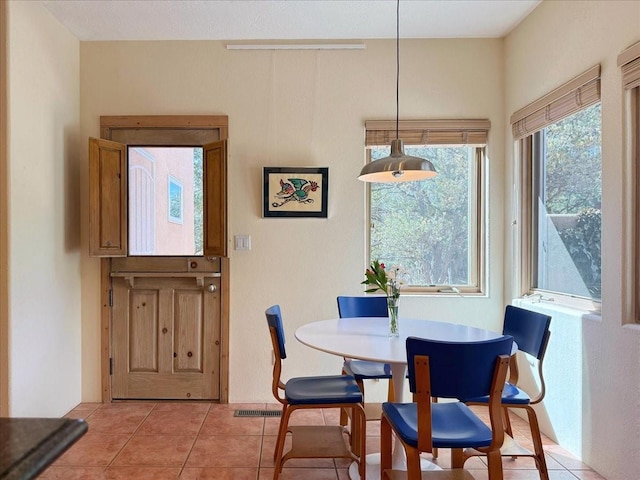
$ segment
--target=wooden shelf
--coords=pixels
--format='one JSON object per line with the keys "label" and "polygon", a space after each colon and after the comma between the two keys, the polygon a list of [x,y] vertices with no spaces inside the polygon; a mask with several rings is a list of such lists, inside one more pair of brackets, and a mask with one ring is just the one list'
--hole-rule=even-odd
{"label": "wooden shelf", "polygon": [[194,278],[199,286],[204,286],[204,278],[221,278],[221,272],[206,273],[184,272],[112,272],[110,277],[121,277],[126,279],[132,288],[134,288],[135,282],[135,278]]}
{"label": "wooden shelf", "polygon": [[[502,456],[512,457],[525,456],[533,457],[534,453],[527,449],[523,447],[510,436],[505,433],[504,438],[503,444],[500,450]],[[465,454],[471,456],[484,456],[484,453],[478,451],[474,449],[465,449]]]}
{"label": "wooden shelf", "polygon": [[354,459],[354,455],[350,450],[345,440],[343,427],[339,426],[291,426],[288,430],[292,436],[292,448],[284,455],[282,463],[291,458],[333,458],[340,457]]}

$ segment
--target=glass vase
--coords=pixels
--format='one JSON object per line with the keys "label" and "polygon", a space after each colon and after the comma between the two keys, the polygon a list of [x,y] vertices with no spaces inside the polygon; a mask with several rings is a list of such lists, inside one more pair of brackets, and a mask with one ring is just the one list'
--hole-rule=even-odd
{"label": "glass vase", "polygon": [[398,312],[399,296],[396,297],[392,296],[388,296],[387,299],[388,310],[389,326],[389,332],[388,334],[391,338],[400,336],[399,335]]}

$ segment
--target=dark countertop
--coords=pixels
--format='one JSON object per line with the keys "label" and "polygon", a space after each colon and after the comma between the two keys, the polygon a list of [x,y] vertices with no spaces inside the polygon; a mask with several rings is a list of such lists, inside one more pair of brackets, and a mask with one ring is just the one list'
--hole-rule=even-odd
{"label": "dark countertop", "polygon": [[55,460],[84,434],[89,427],[84,420],[61,418],[0,418],[0,480],[24,480],[34,478]]}

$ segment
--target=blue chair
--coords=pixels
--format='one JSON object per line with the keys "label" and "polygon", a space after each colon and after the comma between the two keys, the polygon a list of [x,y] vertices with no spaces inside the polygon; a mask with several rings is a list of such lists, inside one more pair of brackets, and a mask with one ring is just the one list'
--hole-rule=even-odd
{"label": "blue chair", "polygon": [[[391,368],[389,364],[345,358],[343,363],[342,370],[342,375],[350,375],[354,377],[364,397],[365,392],[363,380],[382,379],[388,380],[387,401],[394,401],[394,387],[391,372]],[[340,318],[349,317],[388,317],[387,296],[337,296],[338,311]],[[364,402],[366,419],[371,421],[380,419],[381,413],[381,404]],[[340,414],[340,425],[346,426],[348,422],[348,412],[343,409]]]}
{"label": "blue chair", "polygon": [[[387,301],[385,296],[338,296],[337,299],[338,310],[340,318],[349,317],[388,317]],[[394,389],[392,381],[391,369],[389,364],[367,361],[357,360],[345,358],[342,368],[342,375],[352,375],[355,379],[364,395],[364,380],[379,379],[384,379],[388,380],[388,401],[394,401]],[[368,420],[378,420],[380,417],[380,405],[374,411],[373,407],[366,410]],[[347,424],[347,416],[345,412],[341,412],[340,422],[342,426]]]}
{"label": "blue chair", "polygon": [[[265,313],[270,333],[275,359],[272,383],[272,392],[277,401],[282,404],[282,412],[274,456],[275,467],[273,480],[277,480],[286,461],[293,458],[348,458],[358,463],[360,478],[366,478],[366,424],[363,403],[363,395],[353,377],[344,375],[303,377],[291,378],[285,383],[281,380],[282,362],[286,358],[285,339],[280,305],[275,305],[268,308]],[[350,409],[352,421],[351,442],[346,442],[344,427],[337,425],[289,426],[290,417],[295,410],[310,409],[326,409],[331,408]],[[292,434],[292,447],[287,453],[283,454],[287,432]]]}
{"label": "blue chair", "polygon": [[[511,358],[509,368],[509,378],[503,390],[502,399],[502,404],[504,411],[505,431],[509,436],[502,450],[502,455],[515,458],[520,457],[530,457],[534,458],[541,480],[549,480],[549,476],[545,458],[537,416],[532,406],[541,402],[545,395],[545,383],[542,369],[544,357],[550,336],[549,328],[551,317],[547,315],[514,306],[508,305],[505,311],[503,334],[512,336],[517,344],[519,350],[537,359],[537,373],[540,385],[540,391],[533,399],[518,385],[519,375],[517,360],[515,355]],[[509,408],[518,409],[524,409],[528,417],[530,432],[534,448],[534,452],[525,449],[513,441],[513,435],[509,418]],[[466,404],[487,404],[488,397],[470,399]],[[474,456],[479,453],[472,450],[465,452],[467,457]]]}
{"label": "blue chair", "polygon": [[[500,400],[506,376],[513,340],[511,336],[504,336],[491,340],[461,343],[431,340],[409,337],[406,342],[410,390],[413,394],[414,403],[384,403],[381,424],[381,478],[417,480],[421,479],[420,452],[430,452],[435,448],[452,448],[452,469],[462,469],[464,461],[463,449],[469,447],[475,448],[487,455],[489,480],[503,480],[500,450],[504,436],[504,430]],[[407,456],[407,472],[391,470],[392,429],[403,445]],[[489,426],[482,421],[467,405],[456,399],[476,397],[489,395]],[[464,478],[468,472],[455,471],[428,472],[435,478]],[[455,401],[434,403],[432,397],[455,399]]]}

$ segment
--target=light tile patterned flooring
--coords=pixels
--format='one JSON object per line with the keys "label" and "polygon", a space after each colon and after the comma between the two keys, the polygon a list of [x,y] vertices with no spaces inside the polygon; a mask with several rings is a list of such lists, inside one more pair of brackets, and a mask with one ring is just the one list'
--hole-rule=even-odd
{"label": "light tile patterned flooring", "polygon": [[[260,480],[273,478],[273,454],[279,417],[234,417],[235,409],[278,409],[278,404],[228,404],[161,402],[124,402],[108,404],[82,403],[66,416],[86,419],[90,430],[38,478],[43,479],[85,480],[104,479],[166,480],[171,479]],[[286,463],[280,478],[284,480],[300,479],[309,480],[342,480],[348,478],[348,461],[327,459],[312,460],[294,459]],[[601,476],[557,445],[544,438],[550,480],[605,480]],[[539,476],[531,458],[503,459],[505,480],[538,480]],[[291,423],[338,424],[337,410],[294,412]],[[367,425],[367,452],[379,452],[379,422],[369,421]],[[512,416],[514,434],[520,443],[529,448],[528,424],[518,417]],[[478,480],[487,480],[486,466],[480,458],[467,460],[465,467]],[[449,451],[441,450],[437,463],[447,469],[450,464]]]}

